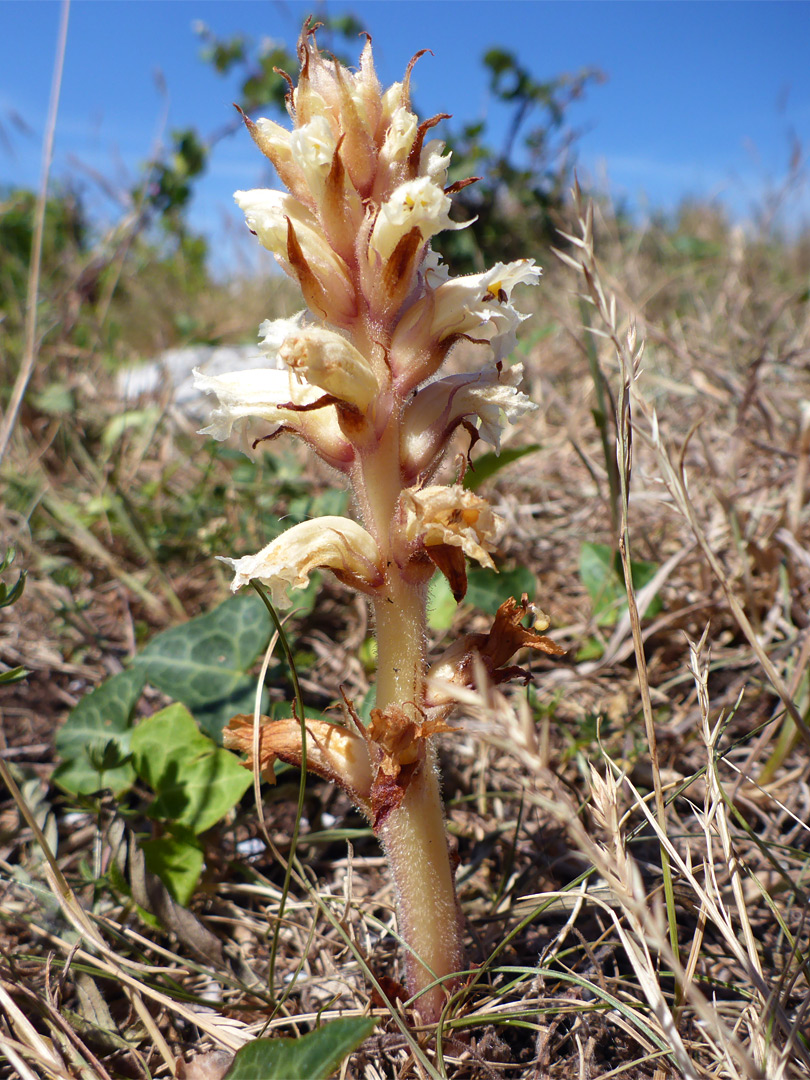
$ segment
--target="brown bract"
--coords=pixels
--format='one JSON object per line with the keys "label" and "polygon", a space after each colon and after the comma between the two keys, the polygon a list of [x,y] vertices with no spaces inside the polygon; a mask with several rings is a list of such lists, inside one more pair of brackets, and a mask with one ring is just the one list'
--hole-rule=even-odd
{"label": "brown bract", "polygon": [[390,812],[400,805],[411,779],[423,765],[425,757],[425,740],[437,733],[458,730],[449,726],[441,719],[419,722],[415,721],[400,707],[392,705],[384,710],[371,709],[371,722],[366,732],[370,747],[376,748],[374,756],[380,757],[371,791],[373,827],[378,829]]}
{"label": "brown bract", "polygon": [[[425,758],[424,741],[441,732],[458,730],[449,726],[441,718],[416,722],[399,706],[389,706],[386,710],[372,709],[369,727],[363,725],[350,701],[344,697],[344,714],[356,730],[312,718],[306,721],[307,744],[306,767],[320,777],[340,786],[377,829],[390,812],[400,805],[411,779],[422,766]],[[270,783],[275,783],[274,762],[279,760],[300,768],[303,762],[301,724],[295,717],[276,720],[263,716],[259,720],[258,765],[262,777]],[[240,714],[232,718],[224,732],[224,746],[246,754],[245,768],[254,769],[254,727],[252,714]]]}
{"label": "brown bract", "polygon": [[[468,634],[462,637],[442,655],[430,670],[430,679],[466,686],[473,685],[476,656],[492,682],[497,685],[515,679],[530,680],[530,673],[518,666],[505,666],[519,649],[528,648],[554,656],[562,655],[567,651],[549,638],[538,632],[537,626],[545,630],[549,621],[541,614],[535,627],[527,628],[522,625],[523,619],[533,609],[524,593],[519,602],[512,596],[499,607],[489,633]],[[428,692],[427,704],[432,707],[449,705],[453,698],[438,688]]]}

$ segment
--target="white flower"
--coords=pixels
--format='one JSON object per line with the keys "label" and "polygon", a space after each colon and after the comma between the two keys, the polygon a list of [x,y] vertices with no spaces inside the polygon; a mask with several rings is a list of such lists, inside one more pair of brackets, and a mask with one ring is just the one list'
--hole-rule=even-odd
{"label": "white flower", "polygon": [[420,177],[398,186],[381,206],[370,237],[369,247],[383,261],[388,260],[402,237],[416,227],[420,230],[422,241],[426,241],[441,230],[464,228],[463,224],[453,223],[449,216],[451,200],[439,186],[426,177]]}
{"label": "white flower", "polygon": [[382,583],[383,575],[379,550],[375,541],[363,527],[350,519],[337,516],[328,516],[303,522],[286,531],[258,553],[238,559],[218,557],[234,569],[235,575],[231,588],[234,592],[254,579],[263,583],[271,590],[273,603],[277,608],[290,606],[286,589],[306,587],[312,570],[323,568],[332,570],[340,580],[364,591],[372,591]]}
{"label": "white flower", "polygon": [[398,105],[393,111],[380,153],[380,163],[388,168],[397,163],[404,163],[407,159],[416,136],[418,125],[418,119],[416,115],[402,105]]}
{"label": "white flower", "polygon": [[446,155],[442,153],[445,147],[444,141],[437,139],[428,141],[423,147],[420,158],[420,165],[419,169],[420,175],[429,177],[434,183],[443,188],[447,185],[448,172],[452,155],[448,151]]}
{"label": "white flower", "polygon": [[210,424],[200,431],[220,441],[228,439],[236,429],[245,433],[249,419],[264,421],[270,427],[261,431],[262,436],[272,435],[281,428],[288,429],[300,435],[328,462],[338,468],[345,468],[353,459],[353,451],[341,432],[334,405],[325,405],[321,408],[299,411],[301,407],[314,405],[327,394],[326,388],[310,383],[286,367],[278,353],[286,340],[295,339],[308,332],[303,325],[304,311],[291,318],[264,322],[259,329],[263,337],[260,347],[268,359],[268,367],[213,376],[205,375],[197,369],[194,373],[194,387],[217,396],[219,406],[212,411]]}
{"label": "white flower", "polygon": [[534,402],[517,389],[523,375],[523,366],[518,364],[506,369],[488,368],[478,373],[453,375],[430,383],[416,394],[407,407],[403,420],[404,442],[404,457],[412,474],[416,475],[430,469],[436,455],[444,449],[452,432],[465,419],[477,420],[479,436],[500,452],[500,437],[507,422],[513,422],[522,415],[537,408]]}
{"label": "white flower", "polygon": [[528,316],[517,311],[511,303],[511,293],[518,283],[537,284],[542,270],[529,259],[506,264],[500,263],[481,274],[439,279],[439,274],[446,269],[438,262],[426,271],[425,284],[435,286],[428,294],[412,305],[399,322],[392,341],[392,354],[401,351],[406,355],[420,348],[430,349],[448,338],[463,335],[488,342],[496,362],[508,356],[515,347],[517,326]]}
{"label": "white flower", "polygon": [[229,373],[219,376],[207,376],[195,368],[194,382],[195,388],[217,395],[219,406],[211,413],[211,423],[199,432],[223,441],[230,437],[239,422],[248,418],[257,418],[268,422],[274,430],[290,421],[294,422],[295,412],[281,407],[286,403],[309,405],[324,395],[319,389],[290,377],[290,372],[285,369],[260,368]]}

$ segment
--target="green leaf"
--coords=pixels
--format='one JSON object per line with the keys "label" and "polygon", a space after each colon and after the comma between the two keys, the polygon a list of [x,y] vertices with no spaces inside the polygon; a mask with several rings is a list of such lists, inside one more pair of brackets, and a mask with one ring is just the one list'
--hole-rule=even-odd
{"label": "green leaf", "polygon": [[0,685],[7,685],[21,680],[27,677],[32,671],[21,666],[19,666],[0,673]]}
{"label": "green leaf", "polygon": [[[12,605],[20,598],[24,589],[27,571],[21,571],[15,584],[10,589],[4,582],[0,581],[0,608]],[[0,561],[0,572],[5,570],[13,563],[16,551],[12,548],[7,550]]]}
{"label": "green leaf", "polygon": [[446,630],[451,626],[459,605],[453,596],[447,578],[438,570],[431,580],[429,586],[427,612],[427,618],[429,627],[437,632]]}
{"label": "green leaf", "polygon": [[[252,591],[244,595],[233,596],[210,612],[157,635],[134,659],[133,665],[144,671],[149,682],[172,698],[183,703],[193,713],[203,730],[220,742],[223,727],[234,714],[254,711],[255,679],[247,673],[270,639],[270,620],[262,601]],[[263,691],[262,709],[266,709],[266,697]]]}
{"label": "green leaf", "polygon": [[102,444],[107,451],[112,450],[127,431],[133,430],[137,433],[144,432],[154,425],[159,417],[161,410],[157,407],[151,407],[146,409],[125,411],[113,414],[105,426],[101,438]]}
{"label": "green leaf", "polygon": [[[620,555],[609,545],[586,542],[581,545],[580,558],[580,577],[592,600],[594,618],[598,626],[605,627],[614,625],[620,616],[627,608],[626,592]],[[631,569],[634,588],[639,591],[653,578],[658,569],[657,563],[632,560]],[[641,617],[652,617],[662,610],[662,600],[655,595]]]}
{"label": "green leaf", "polygon": [[89,795],[106,788],[118,797],[131,787],[135,779],[135,773],[128,759],[130,752],[129,740],[132,729],[132,715],[146,683],[146,673],[134,667],[107,680],[81,700],[71,712],[55,739],[56,751],[63,760],[54,772],[53,779],[63,790],[75,795]]}
{"label": "green leaf", "polygon": [[190,902],[202,871],[204,859],[202,847],[194,832],[179,825],[173,825],[166,834],[158,838],[141,842],[147,868],[159,877],[173,898],[184,907]]}
{"label": "green leaf", "polygon": [[499,573],[488,569],[480,568],[471,569],[468,574],[468,590],[464,601],[491,615],[495,615],[503,602],[511,596],[519,599],[524,592],[528,594],[530,601],[534,598],[537,588],[536,576],[526,566],[520,566],[510,570],[503,570]]}
{"label": "green leaf", "polygon": [[75,399],[71,390],[67,385],[60,383],[51,383],[44,387],[41,392],[33,396],[31,400],[35,407],[48,415],[61,416],[75,413],[76,409]]}
{"label": "green leaf", "polygon": [[504,468],[518,460],[541,449],[541,445],[536,443],[517,448],[509,448],[502,450],[499,455],[494,452],[485,453],[475,460],[473,469],[469,469],[465,474],[463,484],[466,489],[476,491],[482,484]]}
{"label": "green leaf", "polygon": [[314,1031],[298,1038],[267,1038],[257,1039],[241,1048],[225,1076],[225,1080],[327,1080],[339,1067],[344,1058],[361,1044],[373,1031],[377,1021],[372,1018],[340,1018],[325,1024]]}
{"label": "green leaf", "polygon": [[132,733],[130,741],[133,765],[137,773],[158,795],[148,811],[152,817],[165,819],[199,833],[213,826],[236,804],[251,782],[251,773],[241,766],[237,756],[219,747],[200,731],[194,719],[182,704],[173,704],[139,723]]}

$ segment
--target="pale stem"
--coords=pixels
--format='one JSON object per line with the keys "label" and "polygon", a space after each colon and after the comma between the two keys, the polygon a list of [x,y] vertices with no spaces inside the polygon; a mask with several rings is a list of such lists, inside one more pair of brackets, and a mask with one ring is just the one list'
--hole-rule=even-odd
{"label": "pale stem", "polygon": [[[406,963],[408,993],[415,995],[435,980],[450,975],[464,967],[463,926],[455,890],[454,871],[451,865],[434,748],[427,740],[425,760],[407,788],[401,805],[388,814],[377,833],[388,859],[396,889],[399,930],[409,950]],[[378,650],[377,706],[383,710],[387,705],[421,701],[425,664],[425,620],[426,588],[407,585],[397,574],[389,582],[393,604],[386,598],[375,603]],[[456,988],[458,980],[446,979],[444,983],[421,994],[415,1004],[425,1022],[437,1021],[450,991]]]}
{"label": "pale stem", "polygon": [[[438,1020],[448,996],[458,985],[458,979],[445,978],[464,967],[463,926],[456,895],[453,869],[450,863],[434,748],[428,743],[426,761],[407,789],[401,805],[390,813],[378,831],[379,838],[388,859],[396,889],[399,931],[409,950],[406,957],[407,989],[411,995],[418,995],[415,1005],[424,1021],[430,1023]],[[443,984],[419,993],[438,978],[444,978]]]}
{"label": "pale stem", "polygon": [[[424,1022],[437,1022],[449,994],[458,986],[458,980],[445,978],[464,967],[463,925],[458,904],[445,827],[445,820],[434,749],[427,740],[422,767],[414,774],[399,807],[390,811],[376,832],[387,857],[395,885],[399,931],[409,950],[406,963],[407,987]],[[400,469],[400,423],[393,421],[384,426],[377,443],[361,452],[352,480],[364,524],[378,542],[386,572],[386,592],[373,602],[378,650],[377,707],[383,710],[392,704],[403,708],[419,722],[426,667],[426,586],[405,582],[391,554],[391,533],[394,511],[402,489]],[[444,979],[443,984],[419,993],[437,979]],[[396,416],[398,409],[391,408],[389,415]]]}

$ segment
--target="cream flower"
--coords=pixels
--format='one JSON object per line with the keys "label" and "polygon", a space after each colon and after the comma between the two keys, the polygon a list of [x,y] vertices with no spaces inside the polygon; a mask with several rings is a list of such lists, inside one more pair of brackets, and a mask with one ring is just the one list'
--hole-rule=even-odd
{"label": "cream flower", "polygon": [[[298,200],[285,193],[268,189],[254,189],[247,191],[237,191],[233,197],[244,213],[248,226],[258,237],[263,246],[273,253],[284,270],[299,282],[309,305],[319,316],[343,323],[356,315],[356,296],[347,266],[341,257],[334,252],[314,214]],[[312,296],[312,278],[317,286],[317,295]]]}
{"label": "cream flower", "polygon": [[408,475],[413,477],[429,472],[439,462],[435,459],[446,448],[450,435],[463,420],[478,421],[478,435],[500,452],[500,438],[506,424],[513,422],[525,413],[537,408],[536,404],[517,389],[523,375],[523,365],[518,364],[500,371],[496,366],[473,374],[453,375],[431,383],[418,392],[407,406],[403,419],[403,461]]}
{"label": "cream flower", "polygon": [[379,158],[379,172],[385,180],[387,185],[392,174],[398,172],[401,176],[417,134],[418,120],[416,115],[401,104],[394,107],[386,132]]}
{"label": "cream flower", "polygon": [[268,359],[268,367],[213,376],[204,375],[198,368],[194,372],[194,386],[204,392],[216,395],[219,406],[212,411],[210,424],[200,431],[222,442],[230,437],[236,429],[246,437],[250,419],[263,421],[270,427],[262,430],[259,437],[271,436],[281,429],[290,430],[304,438],[324,459],[337,468],[346,468],[353,460],[353,450],[342,434],[334,405],[328,404],[318,408],[311,408],[326,396],[328,390],[307,381],[286,367],[278,352],[287,340],[296,340],[308,332],[303,325],[304,311],[291,318],[264,322],[259,329],[263,336],[260,347]]}
{"label": "cream flower", "polygon": [[316,116],[307,124],[293,130],[290,136],[290,151],[295,162],[303,174],[316,205],[321,199],[336,147],[336,141],[330,124],[325,116]]}
{"label": "cream flower", "polygon": [[488,344],[496,364],[512,352],[516,343],[516,330],[520,323],[529,316],[519,312],[511,303],[511,294],[517,283],[536,284],[542,271],[529,259],[506,264],[499,263],[484,273],[451,278],[440,261],[434,260],[422,270],[426,293],[413,304],[400,320],[393,336],[391,347],[392,356],[425,356],[429,358],[425,363],[413,365],[406,362],[407,385],[412,387],[432,375],[447,353],[437,348],[444,342],[451,342],[463,335]]}
{"label": "cream flower", "polygon": [[495,548],[502,521],[485,500],[458,485],[452,486],[432,485],[421,489],[415,488],[405,489],[400,498],[400,513],[403,519],[403,533],[411,547],[428,549],[439,546],[447,546],[461,549],[465,554],[491,569],[496,569],[489,553]]}
{"label": "cream flower", "polygon": [[418,228],[424,242],[442,230],[463,228],[464,224],[452,222],[449,216],[451,200],[439,186],[426,177],[420,177],[398,186],[381,206],[370,237],[369,248],[383,261],[388,260],[401,239],[414,228]]}
{"label": "cream flower", "polygon": [[364,528],[350,519],[337,516],[328,516],[303,522],[286,531],[258,553],[238,559],[217,557],[235,570],[235,576],[231,586],[234,592],[254,579],[264,583],[271,591],[273,604],[277,607],[288,607],[287,588],[305,588],[314,569],[331,569],[340,580],[365,592],[373,592],[382,582],[381,558],[377,544]]}
{"label": "cream flower", "polygon": [[317,327],[311,327],[292,333],[286,337],[278,352],[279,358],[291,369],[310,383],[315,384],[340,401],[346,403],[363,412],[379,394],[380,388],[377,378],[367,360],[342,335]]}

